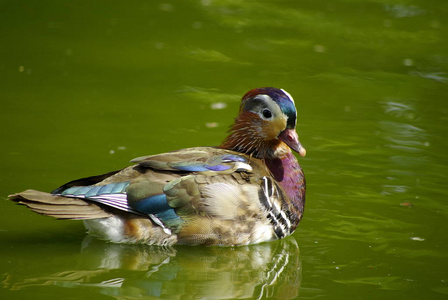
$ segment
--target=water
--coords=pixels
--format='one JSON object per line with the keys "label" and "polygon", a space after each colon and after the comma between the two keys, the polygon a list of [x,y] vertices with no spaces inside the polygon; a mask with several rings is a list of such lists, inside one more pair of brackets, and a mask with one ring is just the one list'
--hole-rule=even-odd
{"label": "water", "polygon": [[37,215],[7,201],[1,201],[0,248],[1,299],[80,299],[107,299],[198,298],[205,299],[270,298],[287,299],[306,298],[341,299],[446,299],[448,292],[447,261],[448,239],[446,234],[448,162],[446,154],[448,109],[445,103],[448,93],[447,3],[443,1],[354,1],[203,1],[136,1],[131,4],[105,2],[2,1],[0,5],[2,46],[0,63],[1,137],[2,197],[29,188],[47,191],[73,179],[126,167],[131,158],[187,147],[219,144],[236,113],[240,97],[249,89],[261,86],[280,86],[293,95],[299,108],[298,132],[308,155],[299,160],[307,175],[307,201],[304,219],[293,236],[283,241],[238,248],[174,247],[169,249],[126,245],[111,245],[86,237],[81,222],[59,221]]}

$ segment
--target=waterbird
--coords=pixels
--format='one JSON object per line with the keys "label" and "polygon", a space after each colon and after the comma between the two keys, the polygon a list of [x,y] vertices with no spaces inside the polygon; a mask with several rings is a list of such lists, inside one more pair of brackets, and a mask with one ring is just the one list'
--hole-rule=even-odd
{"label": "waterbird", "polygon": [[195,147],[154,155],[140,157],[132,160],[133,165],[117,171],[70,181],[49,193],[30,189],[9,196],[10,200],[26,206],[35,212],[60,219],[83,220],[89,233],[101,239],[115,243],[136,243],[152,245],[209,245],[232,246],[253,244],[280,239],[292,234],[302,219],[304,211],[306,186],[304,173],[293,152],[305,157],[306,151],[301,144],[296,130],[297,114],[294,99],[285,90],[271,87],[250,89],[242,98],[238,114],[229,130],[228,135],[219,147]]}

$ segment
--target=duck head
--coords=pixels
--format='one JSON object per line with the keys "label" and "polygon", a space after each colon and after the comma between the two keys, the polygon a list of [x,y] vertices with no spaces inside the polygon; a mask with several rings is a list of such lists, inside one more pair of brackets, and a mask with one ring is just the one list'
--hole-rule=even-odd
{"label": "duck head", "polygon": [[306,151],[299,141],[298,135],[295,130],[296,124],[297,114],[293,98],[284,90],[271,87],[264,87],[251,90],[244,95],[241,102],[239,113],[234,123],[230,128],[230,134],[224,141],[221,147],[248,154],[258,158],[270,158],[281,157],[293,150],[301,156],[305,156]]}

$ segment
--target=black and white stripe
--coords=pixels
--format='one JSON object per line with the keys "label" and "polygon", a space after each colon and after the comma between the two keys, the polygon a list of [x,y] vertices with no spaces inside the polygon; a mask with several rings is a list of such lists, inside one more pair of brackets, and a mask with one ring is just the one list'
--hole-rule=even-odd
{"label": "black and white stripe", "polygon": [[283,211],[280,203],[279,202],[283,196],[279,194],[278,188],[271,178],[265,176],[262,177],[263,183],[260,190],[259,197],[260,201],[265,208],[267,212],[267,217],[270,221],[273,227],[274,232],[278,238],[282,238],[290,234],[292,227],[291,222],[287,214]]}

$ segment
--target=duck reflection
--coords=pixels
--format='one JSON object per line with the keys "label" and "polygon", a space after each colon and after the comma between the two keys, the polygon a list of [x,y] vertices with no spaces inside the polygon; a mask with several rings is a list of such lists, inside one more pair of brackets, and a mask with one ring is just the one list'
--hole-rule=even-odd
{"label": "duck reflection", "polygon": [[297,242],[293,237],[270,243],[233,248],[225,247],[158,247],[138,245],[109,244],[87,236],[82,245],[82,249],[71,270],[65,270],[48,275],[15,280],[12,273],[3,282],[4,287],[14,290],[25,289],[50,285],[68,288],[86,287],[97,288],[99,293],[108,295],[118,299],[139,298],[174,298],[257,299],[269,298],[274,299],[290,299],[298,296],[301,279],[301,264]]}

